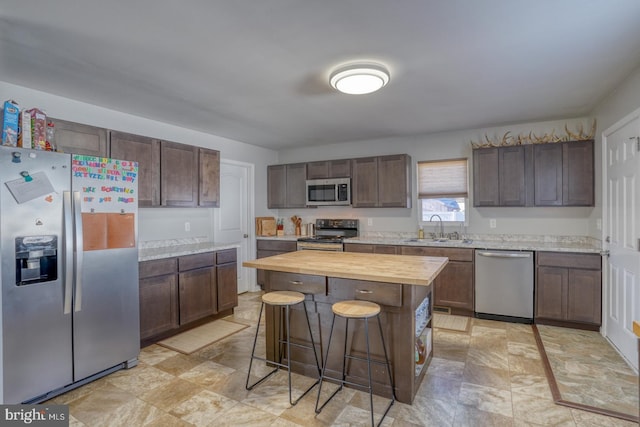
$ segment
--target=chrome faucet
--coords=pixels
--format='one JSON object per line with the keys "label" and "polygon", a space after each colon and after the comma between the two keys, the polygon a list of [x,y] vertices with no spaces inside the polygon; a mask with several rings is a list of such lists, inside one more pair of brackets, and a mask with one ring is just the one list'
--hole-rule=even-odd
{"label": "chrome faucet", "polygon": [[429,222],[432,222],[433,218],[436,217],[438,218],[440,227],[440,232],[438,236],[440,239],[444,238],[444,233],[443,224],[442,220],[440,216],[436,214],[430,216]]}

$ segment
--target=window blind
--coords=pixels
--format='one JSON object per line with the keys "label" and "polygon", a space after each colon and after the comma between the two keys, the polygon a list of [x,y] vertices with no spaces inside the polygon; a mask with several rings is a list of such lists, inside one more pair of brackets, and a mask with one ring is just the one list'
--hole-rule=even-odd
{"label": "window blind", "polygon": [[451,198],[468,197],[468,180],[467,175],[468,163],[467,159],[448,159],[450,160],[426,161],[422,161],[418,162],[418,196],[420,199],[449,197]]}

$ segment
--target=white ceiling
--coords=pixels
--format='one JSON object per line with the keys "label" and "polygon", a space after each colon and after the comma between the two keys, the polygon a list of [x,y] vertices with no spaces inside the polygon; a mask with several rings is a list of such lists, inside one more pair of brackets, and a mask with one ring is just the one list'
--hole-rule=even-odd
{"label": "white ceiling", "polygon": [[[0,80],[129,113],[273,149],[519,123],[529,121],[570,118],[588,114],[596,104],[640,64],[640,0],[198,0],[84,0],[3,0],[0,4]],[[386,63],[391,72],[391,82],[378,93],[357,96],[338,94],[328,85],[328,76],[335,66],[357,59]]]}

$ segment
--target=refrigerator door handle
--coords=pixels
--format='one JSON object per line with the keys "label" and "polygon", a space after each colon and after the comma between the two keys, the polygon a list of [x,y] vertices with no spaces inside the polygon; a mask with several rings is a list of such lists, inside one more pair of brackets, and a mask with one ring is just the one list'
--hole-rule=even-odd
{"label": "refrigerator door handle", "polygon": [[63,206],[64,228],[64,261],[65,265],[64,272],[64,304],[63,313],[68,315],[71,311],[71,307],[73,286],[73,266],[74,262],[73,253],[74,248],[73,245],[73,221],[72,210],[71,193],[68,191],[63,191]]}
{"label": "refrigerator door handle", "polygon": [[75,287],[74,310],[77,312],[82,310],[82,282],[83,260],[83,233],[81,207],[81,196],[79,191],[73,191],[73,208],[75,228],[75,250],[76,254],[75,275]]}

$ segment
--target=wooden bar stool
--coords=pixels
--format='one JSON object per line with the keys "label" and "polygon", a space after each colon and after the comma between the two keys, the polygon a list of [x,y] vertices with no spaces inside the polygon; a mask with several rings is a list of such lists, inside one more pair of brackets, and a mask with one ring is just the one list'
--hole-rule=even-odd
{"label": "wooden bar stool", "polygon": [[[378,423],[380,425],[395,401],[395,393],[393,380],[385,343],[379,314],[381,310],[379,305],[373,302],[353,300],[339,302],[332,305],[333,316],[328,343],[323,365],[320,376],[320,381],[315,411],[318,414],[330,400],[342,389],[345,384],[353,385],[359,387],[365,387],[364,385],[346,381],[346,374],[345,369],[346,363],[346,359],[353,359],[367,362],[368,374],[368,389],[370,397],[371,419],[372,426],[375,426],[374,417],[371,368],[371,363],[375,363],[385,365],[388,373],[392,396],[390,402]],[[334,378],[326,376],[325,372],[335,323],[336,315],[346,319],[344,346],[342,365],[342,378]],[[366,358],[354,356],[347,354],[347,346],[349,319],[359,319],[364,321],[367,354]],[[384,353],[385,360],[381,361],[371,360],[369,337],[369,318],[376,317],[378,321],[380,336]],[[322,385],[325,378],[339,383],[340,385],[320,407],[319,403]]]}
{"label": "wooden bar stool", "polygon": [[[315,385],[319,383],[319,379],[301,394],[296,400],[292,400],[291,373],[291,346],[302,348],[312,349],[318,370],[318,374],[320,374],[320,365],[312,332],[307,309],[304,301],[306,296],[300,292],[288,291],[272,291],[262,295],[262,303],[260,311],[250,360],[249,369],[246,382],[246,389],[250,390],[267,379],[281,368],[286,368],[288,371],[288,378],[289,400],[291,405],[294,405],[312,389]],[[282,326],[282,322],[279,322],[278,335],[278,344],[286,346],[287,364],[282,363],[283,352],[281,347],[279,361],[277,362],[261,357],[255,355],[255,350],[259,332],[260,322],[265,304],[279,308],[281,313],[284,311],[286,332],[283,336]],[[302,303],[304,310],[310,338],[311,342],[310,346],[293,342],[290,339],[290,307]],[[254,359],[267,362],[276,366],[273,370],[252,384],[248,385],[251,374],[253,361]]]}

